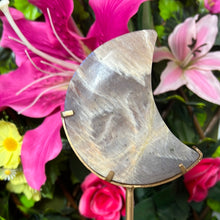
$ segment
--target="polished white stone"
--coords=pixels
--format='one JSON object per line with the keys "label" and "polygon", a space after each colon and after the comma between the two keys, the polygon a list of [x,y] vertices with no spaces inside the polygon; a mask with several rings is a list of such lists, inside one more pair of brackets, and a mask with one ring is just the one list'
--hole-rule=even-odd
{"label": "polished white stone", "polygon": [[65,104],[65,111],[73,110],[75,115],[63,118],[65,130],[72,147],[81,160],[92,171],[105,178],[110,171],[114,171],[113,182],[124,184],[139,185],[158,184],[182,173],[178,165],[182,163],[187,168],[191,166],[198,161],[199,156],[197,152],[180,142],[169,130],[162,119],[156,107],[152,93],[151,82],[151,71],[152,59],[156,35],[155,31],[139,31],[127,34],[112,40],[106,43],[91,53],[78,69],[71,80],[67,93]]}

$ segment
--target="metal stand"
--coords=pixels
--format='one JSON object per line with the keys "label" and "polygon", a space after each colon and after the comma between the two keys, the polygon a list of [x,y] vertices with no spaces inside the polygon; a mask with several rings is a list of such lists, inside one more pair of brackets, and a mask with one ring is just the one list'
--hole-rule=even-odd
{"label": "metal stand", "polygon": [[[175,179],[183,175],[194,166],[202,159],[202,153],[197,147],[193,147],[193,148],[198,154],[197,159],[195,156],[195,161],[189,161],[193,164],[189,165],[191,166],[185,167],[183,163],[178,164],[178,166],[180,170],[180,172],[178,172],[173,176],[166,178],[163,180],[158,181],[151,183],[146,184],[147,181],[142,183],[136,184],[128,182],[123,179],[122,181],[115,182],[114,183],[113,178],[116,172],[121,172],[121,166],[116,166],[117,169],[113,170],[110,169],[106,177],[103,177],[98,171],[91,169],[91,167],[80,157],[78,153],[73,146],[72,147],[76,154],[82,162],[87,168],[93,172],[102,179],[110,183],[121,186],[126,187],[126,220],[134,220],[134,188],[141,187],[152,187],[166,183]],[[66,126],[65,119],[65,117],[67,121],[67,119],[75,114],[73,110],[68,110],[61,113],[63,122],[64,129],[68,134]],[[88,158],[86,154],[84,155],[85,159],[87,159],[91,160],[92,159],[94,155],[91,154]],[[104,165],[102,164],[97,164],[97,167],[102,166]],[[73,131],[71,129],[69,133],[73,135]],[[106,169],[109,169],[109,168],[105,162]],[[103,151],[103,155],[105,155],[107,151]],[[99,149],[100,154],[102,155],[102,151]],[[112,160],[109,166],[112,167]],[[67,137],[69,141],[70,136],[67,136]],[[89,144],[93,143],[91,139],[91,141]],[[131,151],[131,152],[136,153],[135,151]],[[93,164],[94,166],[95,162],[95,160]],[[99,161],[96,162],[99,163]],[[141,172],[140,175],[142,175]],[[135,163],[134,166],[135,168]]]}
{"label": "metal stand", "polygon": [[126,220],[133,220],[134,218],[134,187],[127,187],[126,190]]}

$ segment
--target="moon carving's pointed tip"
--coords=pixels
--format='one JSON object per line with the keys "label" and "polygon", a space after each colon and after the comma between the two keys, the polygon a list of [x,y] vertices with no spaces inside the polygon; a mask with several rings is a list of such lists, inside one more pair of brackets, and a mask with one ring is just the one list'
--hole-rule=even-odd
{"label": "moon carving's pointed tip", "polygon": [[[82,64],[73,76],[68,88],[66,98],[64,115],[69,117],[63,117],[63,124],[72,148],[84,164],[93,172],[104,178],[107,177],[110,171],[115,172],[111,180],[115,183],[119,183],[123,185],[151,185],[166,182],[175,178],[183,173],[179,166],[181,164],[187,169],[193,166],[199,159],[198,153],[180,142],[169,130],[162,119],[155,105],[152,93],[150,76],[154,46],[156,39],[156,31],[140,31],[127,34],[114,39],[97,48]],[[75,114],[70,114],[71,109]]]}

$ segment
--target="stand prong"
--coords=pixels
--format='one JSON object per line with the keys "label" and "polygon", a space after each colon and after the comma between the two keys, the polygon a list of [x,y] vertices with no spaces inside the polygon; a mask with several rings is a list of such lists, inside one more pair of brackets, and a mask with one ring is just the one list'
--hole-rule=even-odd
{"label": "stand prong", "polygon": [[183,164],[181,164],[183,163],[179,164],[179,167],[183,175],[187,172],[187,170]]}
{"label": "stand prong", "polygon": [[74,115],[74,111],[72,110],[67,110],[69,111],[65,111],[61,112],[61,115],[63,118],[68,117]]}
{"label": "stand prong", "polygon": [[134,218],[134,187],[127,187],[126,190],[126,220],[133,220]]}
{"label": "stand prong", "polygon": [[192,147],[199,155],[199,160],[198,158],[199,162],[202,158],[203,156],[203,154],[196,146],[192,146]]}
{"label": "stand prong", "polygon": [[113,172],[115,171],[110,171],[105,179],[105,181],[110,182],[112,181],[110,180],[112,180],[115,173]]}

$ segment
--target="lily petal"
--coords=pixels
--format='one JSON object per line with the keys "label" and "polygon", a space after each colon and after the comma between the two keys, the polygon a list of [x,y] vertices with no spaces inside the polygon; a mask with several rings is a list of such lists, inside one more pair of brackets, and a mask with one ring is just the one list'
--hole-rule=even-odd
{"label": "lily petal", "polygon": [[63,19],[68,20],[72,13],[74,5],[72,0],[46,0],[48,1],[40,0],[28,0],[30,3],[38,7],[43,13],[45,17],[45,19],[49,20],[48,17],[47,12],[47,8],[49,8],[52,14],[56,14],[54,15],[58,17],[63,17]]}
{"label": "lily petal", "polygon": [[[72,0],[46,0],[48,1],[42,0],[29,0],[29,2],[36,6],[43,12],[46,22],[47,26],[48,24],[48,29],[51,29],[50,23],[48,15],[47,9],[49,9],[53,23],[54,26],[57,33],[59,33],[59,36],[63,42],[68,48],[70,50],[78,57],[82,59],[86,58],[85,57],[85,54],[82,48],[80,41],[81,36],[78,35],[79,32],[77,27],[71,16],[74,7],[73,2]],[[58,43],[56,37],[55,39],[52,29],[51,32],[47,31],[49,35],[49,38]]]}
{"label": "lily petal", "polygon": [[[36,48],[52,56],[65,60],[70,58],[69,54],[63,47],[58,40],[54,35],[52,30],[50,24],[43,22],[29,21],[25,19],[22,13],[15,9],[11,8],[10,9],[11,14],[20,30],[30,43]],[[9,36],[19,40],[16,34],[9,24],[6,18],[2,14],[1,18],[3,22],[3,28],[4,30],[1,41],[1,46],[3,47],[10,48],[15,53],[16,63],[19,66],[28,59],[25,53],[26,46],[17,42],[13,40],[9,39]],[[67,24],[62,26],[62,30],[60,29],[56,31],[61,34],[60,38],[65,35],[64,39],[62,39],[65,45],[75,53],[78,57],[83,58],[85,57],[84,53],[78,39],[75,36],[73,37],[70,31],[67,30]],[[30,56],[33,57],[37,55],[29,51]]]}
{"label": "lily petal", "polygon": [[[0,108],[10,107],[19,112],[23,110],[22,114],[31,117],[44,117],[48,115],[58,107],[63,105],[65,98],[66,90],[56,89],[58,90],[52,90],[45,93],[44,92],[48,87],[49,85],[53,86],[54,81],[63,79],[57,76],[50,79],[45,80],[38,83],[27,89],[19,94],[16,93],[27,85],[40,78],[46,75],[35,69],[31,63],[27,60],[21,67],[14,71],[10,73],[1,75],[0,80]],[[33,101],[42,93],[44,93],[38,100],[33,106],[30,106]],[[39,67],[41,64],[39,58],[32,59]],[[28,105],[31,108],[27,108]]]}
{"label": "lily petal", "polygon": [[192,70],[187,70],[184,75],[185,75],[187,83],[186,84],[187,87],[196,94],[200,97],[210,102],[220,105],[220,84],[218,80],[213,74],[211,71],[205,71],[194,69],[190,69]]}
{"label": "lily petal", "polygon": [[218,51],[214,52],[211,52],[200,58],[191,66],[197,68],[204,70],[220,70],[220,52],[216,52]]}
{"label": "lily petal", "polygon": [[179,68],[175,63],[171,61],[171,62],[168,63],[167,66],[161,75],[161,81],[157,88],[155,89],[154,94],[156,95],[169,91],[178,89],[180,87],[186,83],[185,78],[184,78],[182,69]]}
{"label": "lily petal", "polygon": [[[54,53],[54,48],[50,47],[50,41],[48,41],[47,33],[45,31],[46,25],[42,22],[34,22],[28,21],[26,20],[21,12],[15,9],[11,8],[10,12],[20,30],[21,30],[27,39],[30,40],[33,45],[38,47],[38,49],[43,50],[47,47],[48,52],[50,51]],[[1,46],[6,48],[10,48],[15,53],[16,63],[19,66],[24,62],[27,60],[27,56],[26,56],[24,51],[26,48],[24,45],[17,42],[13,40],[9,39],[9,36],[19,40],[16,33],[14,31],[9,24],[6,18],[2,15],[0,17],[3,22],[3,29],[4,29],[1,40]],[[61,52],[57,51],[59,55],[59,53]]]}
{"label": "lily petal", "polygon": [[[201,56],[207,53],[211,48],[214,44],[218,31],[218,24],[217,26],[218,19],[216,15],[212,15],[208,14],[200,19],[196,24],[196,32],[197,38],[196,36],[197,41],[195,47],[196,48],[200,47],[199,48],[200,51],[199,56]],[[200,45],[205,45],[203,46]]]}
{"label": "lily petal", "polygon": [[94,49],[105,42],[120,35],[124,34],[129,32],[128,27],[128,22],[131,17],[136,13],[141,3],[147,0],[113,0],[115,1],[109,0],[90,0],[89,3],[93,10],[95,14],[96,19],[94,23],[91,27],[87,35],[85,42],[91,49]]}
{"label": "lily petal", "polygon": [[196,22],[197,16],[194,17],[190,18],[188,18],[182,23],[176,26],[174,30],[170,35],[168,39],[168,43],[171,50],[176,59],[182,62],[191,51],[189,47],[192,43],[192,39],[195,39],[196,37]]}
{"label": "lily petal", "polygon": [[160,62],[162,60],[173,60],[175,59],[171,52],[170,51],[167,47],[155,47],[154,52],[153,58],[153,62]]}
{"label": "lily petal", "polygon": [[24,136],[22,148],[21,152],[21,156],[24,174],[29,185],[36,190],[40,190],[41,186],[45,183],[46,178],[45,171],[45,165],[48,161],[53,159],[61,152],[62,146],[60,134],[60,130],[62,126],[60,115],[60,111],[58,111],[53,114],[47,117],[41,125],[35,129],[27,131]]}

